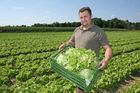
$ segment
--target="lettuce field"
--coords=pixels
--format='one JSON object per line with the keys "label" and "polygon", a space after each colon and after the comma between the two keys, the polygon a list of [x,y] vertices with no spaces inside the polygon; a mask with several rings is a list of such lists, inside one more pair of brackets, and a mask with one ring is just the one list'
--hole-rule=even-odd
{"label": "lettuce field", "polygon": [[[60,76],[56,73],[52,72],[50,64],[50,55],[54,54],[57,50],[58,52],[58,47],[63,43],[69,40],[73,32],[33,32],[29,33],[0,33],[0,93],[76,93],[76,85],[68,81]],[[112,31],[114,32],[109,31],[111,32],[106,32],[107,35],[111,46],[112,47],[114,56],[113,57],[110,61],[107,67],[103,72],[103,73],[91,90],[91,93],[98,93],[96,92],[105,93],[140,93],[140,31],[127,31],[123,32],[119,31]],[[104,54],[104,49],[101,48],[100,53],[101,56],[105,55]]]}

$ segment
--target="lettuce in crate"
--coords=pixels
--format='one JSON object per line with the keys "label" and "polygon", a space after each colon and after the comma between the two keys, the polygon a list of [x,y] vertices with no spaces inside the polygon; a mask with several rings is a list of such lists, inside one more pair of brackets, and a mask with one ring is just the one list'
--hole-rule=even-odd
{"label": "lettuce in crate", "polygon": [[82,47],[76,48],[71,47],[67,49],[66,50],[66,51],[61,53],[56,57],[56,61],[66,69],[70,70],[70,71],[74,72],[79,75],[82,76],[80,77],[88,80],[91,81],[93,74],[98,64],[98,63],[96,60],[95,62],[93,61],[96,56],[95,52],[92,50],[91,49],[87,50],[86,49]]}

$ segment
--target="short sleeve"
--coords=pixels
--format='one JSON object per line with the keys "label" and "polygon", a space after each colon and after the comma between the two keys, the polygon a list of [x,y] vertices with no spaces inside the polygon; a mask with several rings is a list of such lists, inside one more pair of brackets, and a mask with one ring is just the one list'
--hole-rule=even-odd
{"label": "short sleeve", "polygon": [[75,35],[74,32],[70,39],[70,41],[75,42]]}
{"label": "short sleeve", "polygon": [[76,28],[73,33],[70,39],[70,41],[75,42],[75,34],[77,30],[77,28]]}
{"label": "short sleeve", "polygon": [[109,42],[106,35],[104,31],[102,30],[100,33],[99,37],[99,41],[102,46],[109,45]]}

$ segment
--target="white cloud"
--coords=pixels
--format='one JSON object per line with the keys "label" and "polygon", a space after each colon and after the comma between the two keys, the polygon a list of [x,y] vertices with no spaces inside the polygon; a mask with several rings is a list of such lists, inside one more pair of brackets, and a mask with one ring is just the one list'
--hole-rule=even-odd
{"label": "white cloud", "polygon": [[116,16],[117,15],[113,14],[112,13],[111,18],[115,18]]}
{"label": "white cloud", "polygon": [[28,20],[33,21],[39,21],[37,22],[42,21],[50,20],[52,19],[48,16],[36,17],[38,16],[24,16],[24,18],[23,16],[24,20],[26,20],[30,21]]}
{"label": "white cloud", "polygon": [[48,14],[50,14],[52,12],[47,10],[43,13]]}
{"label": "white cloud", "polygon": [[50,17],[48,16],[43,16],[44,19],[50,19]]}
{"label": "white cloud", "polygon": [[123,17],[119,19],[124,20],[129,20],[129,21],[133,19],[130,17]]}

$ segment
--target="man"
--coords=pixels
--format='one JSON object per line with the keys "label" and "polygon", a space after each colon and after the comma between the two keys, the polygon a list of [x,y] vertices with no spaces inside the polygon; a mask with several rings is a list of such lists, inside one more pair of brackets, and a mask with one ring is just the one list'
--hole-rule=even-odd
{"label": "man", "polygon": [[[74,46],[75,46],[75,48],[81,47],[80,46],[85,48],[88,49],[92,49],[94,52],[95,50],[96,56],[99,56],[100,45],[101,47],[102,45],[105,50],[105,59],[103,61],[99,62],[99,66],[100,65],[102,66],[97,70],[103,70],[107,65],[107,64],[113,55],[112,48],[111,48],[107,39],[107,37],[104,31],[100,28],[92,23],[92,16],[91,9],[88,7],[84,7],[79,10],[79,14],[81,25],[82,26],[77,27],[74,32],[70,40],[64,44],[63,44],[58,48],[60,49],[64,47],[68,44],[70,44]],[[80,93],[84,93],[83,89],[77,88],[77,92]]]}

